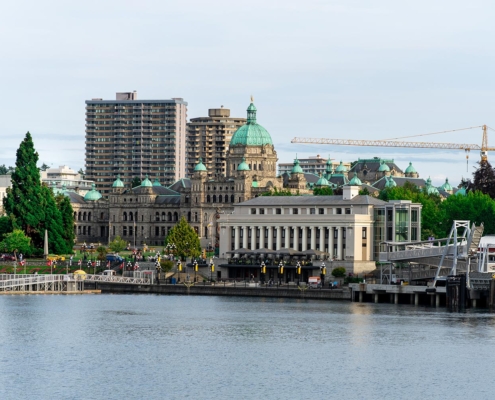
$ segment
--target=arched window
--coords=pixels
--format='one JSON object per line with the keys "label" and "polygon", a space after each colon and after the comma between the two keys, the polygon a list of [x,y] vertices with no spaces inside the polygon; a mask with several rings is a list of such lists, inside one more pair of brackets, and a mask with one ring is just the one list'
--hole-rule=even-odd
{"label": "arched window", "polygon": [[132,221],[134,220],[134,216],[132,212],[130,212],[129,215],[129,220]]}
{"label": "arched window", "polygon": [[198,202],[198,197],[195,197],[195,201],[197,205]]}
{"label": "arched window", "polygon": [[88,221],[91,221],[91,212],[89,212],[88,215]]}
{"label": "arched window", "polygon": [[86,226],[83,226],[83,234],[85,237],[86,233]]}
{"label": "arched window", "polygon": [[127,228],[125,225],[123,228],[123,236],[127,236]]}
{"label": "arched window", "polygon": [[87,215],[86,212],[83,212],[83,221],[87,221],[86,220]]}
{"label": "arched window", "polygon": [[218,202],[221,203],[222,201],[222,195],[219,195]]}
{"label": "arched window", "polygon": [[100,218],[101,219],[103,220],[104,218],[104,213],[102,212],[101,211]]}
{"label": "arched window", "polygon": [[[138,219],[138,214],[136,210],[135,215],[135,219],[134,219],[137,223]],[[143,217],[142,220],[143,222]]]}
{"label": "arched window", "polygon": [[170,211],[168,214],[168,221],[171,222],[172,220],[172,214]]}
{"label": "arched window", "polygon": [[216,195],[213,195],[213,203],[216,203],[217,201]]}
{"label": "arched window", "polygon": [[207,203],[210,203],[211,200],[210,195],[207,195]]}
{"label": "arched window", "polygon": [[174,221],[178,221],[179,220],[178,215],[178,213],[176,212],[174,212]]}
{"label": "arched window", "polygon": [[127,214],[125,211],[123,214],[123,221],[127,221]]}
{"label": "arched window", "polygon": [[191,211],[189,211],[187,215],[187,218],[188,222],[191,222]]}
{"label": "arched window", "polygon": [[75,222],[77,219],[77,212],[74,212],[74,218],[73,216]]}
{"label": "arched window", "polygon": [[160,221],[160,216],[159,212],[156,212],[155,217],[155,221],[158,222]]}
{"label": "arched window", "polygon": [[81,235],[81,226],[79,226],[77,227],[78,231],[78,234]]}
{"label": "arched window", "polygon": [[88,229],[88,236],[91,236],[91,226],[89,226]]}
{"label": "arched window", "polygon": [[162,222],[166,221],[166,216],[165,212],[162,212],[161,217],[161,221],[164,221]]}
{"label": "arched window", "polygon": [[225,203],[228,203],[229,197],[228,199],[228,195],[225,195]]}
{"label": "arched window", "polygon": [[231,195],[231,201],[229,202],[234,203],[234,195]]}

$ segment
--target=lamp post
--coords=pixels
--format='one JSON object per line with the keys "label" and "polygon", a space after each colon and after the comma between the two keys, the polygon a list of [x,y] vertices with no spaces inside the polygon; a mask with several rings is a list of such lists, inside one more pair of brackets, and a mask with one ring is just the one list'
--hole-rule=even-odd
{"label": "lamp post", "polygon": [[301,274],[301,266],[299,261],[298,260],[296,267],[296,273],[298,277],[298,285],[299,287],[301,276],[300,278]]}
{"label": "lamp post", "polygon": [[210,281],[212,284],[213,280],[213,274],[215,266],[212,259],[210,257],[210,268],[211,276]]}
{"label": "lamp post", "polygon": [[169,253],[168,257],[169,259],[171,258],[170,255],[174,256],[173,255],[173,254],[177,247],[176,246],[174,243],[168,243],[165,247],[165,249],[164,249],[166,253]]}
{"label": "lamp post", "polygon": [[326,271],[326,267],[324,263],[322,263],[320,267],[320,271],[321,285],[322,289],[324,287]]}
{"label": "lamp post", "polygon": [[283,276],[284,268],[283,261],[280,261],[279,265],[278,266],[278,274],[279,282],[279,286],[281,285],[281,281]]}
{"label": "lamp post", "polygon": [[182,271],[182,265],[180,260],[178,260],[177,263],[177,268],[178,280],[180,280],[180,276],[179,275]]}
{"label": "lamp post", "polygon": [[161,265],[159,261],[156,261],[155,265],[157,276],[156,280],[158,285],[160,284],[160,279]]}
{"label": "lamp post", "polygon": [[266,273],[266,267],[264,262],[262,260],[260,267],[261,271],[260,276],[260,280],[263,284],[264,282],[264,277]]}
{"label": "lamp post", "polygon": [[194,270],[195,274],[195,277],[194,282],[196,282],[197,278],[198,264],[196,260],[194,260],[193,265]]}

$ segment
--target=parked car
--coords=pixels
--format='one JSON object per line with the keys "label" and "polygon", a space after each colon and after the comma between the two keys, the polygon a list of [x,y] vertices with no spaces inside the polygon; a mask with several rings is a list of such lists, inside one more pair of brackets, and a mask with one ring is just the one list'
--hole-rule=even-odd
{"label": "parked car", "polygon": [[122,257],[117,254],[107,254],[106,256],[106,260],[112,262],[117,262],[115,261],[122,262],[124,261]]}

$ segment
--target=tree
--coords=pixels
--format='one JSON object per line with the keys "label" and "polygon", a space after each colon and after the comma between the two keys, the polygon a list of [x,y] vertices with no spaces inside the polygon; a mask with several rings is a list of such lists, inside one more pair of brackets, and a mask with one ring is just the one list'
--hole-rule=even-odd
{"label": "tree", "polygon": [[370,194],[369,190],[366,187],[360,190],[359,191],[359,195],[364,195],[369,196]]}
{"label": "tree", "polygon": [[62,218],[62,227],[63,237],[67,243],[67,247],[71,249],[71,254],[75,238],[74,227],[74,212],[70,200],[67,196],[62,195],[58,195],[55,199]]}
{"label": "tree", "polygon": [[98,254],[97,259],[101,261],[106,261],[106,255],[107,251],[106,247],[102,246],[98,246],[96,250]]}
{"label": "tree", "polygon": [[45,229],[48,231],[48,239],[49,249],[51,253],[60,254],[65,254],[72,253],[73,241],[67,242],[64,237],[64,228],[62,216],[60,211],[57,207],[51,188],[43,185],[41,189],[42,197],[42,201],[41,205],[44,210],[44,219],[40,225],[43,233]]}
{"label": "tree", "polygon": [[28,131],[16,154],[16,166],[12,176],[12,187],[6,190],[7,196],[3,199],[4,209],[7,214],[12,216],[13,227],[24,231],[35,247],[42,247],[43,236],[40,227],[45,218],[44,208],[40,205],[40,199],[42,199],[42,189],[39,170],[36,165],[38,160],[38,155],[35,151],[31,135]]}
{"label": "tree", "polygon": [[109,247],[112,252],[117,253],[121,252],[122,251],[126,248],[127,245],[125,240],[123,240],[120,236],[116,236],[112,242],[110,242]]}
{"label": "tree", "polygon": [[12,166],[6,167],[5,164],[1,164],[3,165],[0,165],[0,175],[5,175],[12,172],[15,169]]}
{"label": "tree", "polygon": [[0,217],[0,239],[4,237],[7,233],[9,233],[13,231],[12,223],[11,219],[7,216],[4,216]]}
{"label": "tree", "polygon": [[22,230],[18,229],[14,229],[14,231],[5,235],[5,238],[0,243],[0,249],[6,252],[14,253],[15,258],[17,259],[17,253],[30,253],[31,247],[30,242],[31,242],[30,238],[26,236]]}
{"label": "tree", "polygon": [[293,195],[289,189],[280,189],[280,190],[275,187],[273,190],[270,190],[261,194],[263,196],[291,196]]}
{"label": "tree", "polygon": [[133,188],[141,185],[141,181],[139,177],[134,177],[131,183],[131,188]]}
{"label": "tree", "polygon": [[82,178],[84,178],[85,172],[81,167],[78,171],[78,174],[81,175]]}
{"label": "tree", "polygon": [[476,191],[480,191],[485,194],[488,194],[492,199],[495,198],[495,172],[490,163],[486,160],[483,160],[479,162],[478,161],[479,167],[473,174],[473,182],[469,181],[467,186],[467,190],[472,192]]}
{"label": "tree", "polygon": [[40,171],[45,171],[51,167],[45,163],[43,163],[40,168]]}
{"label": "tree", "polygon": [[334,195],[334,192],[332,188],[330,187],[318,187],[313,189],[313,195],[317,196],[322,195],[327,196]]}
{"label": "tree", "polygon": [[186,257],[196,258],[201,254],[201,250],[199,238],[195,231],[187,222],[183,215],[180,220],[169,232],[165,240],[165,245],[172,244],[176,245],[176,254],[182,259]]}

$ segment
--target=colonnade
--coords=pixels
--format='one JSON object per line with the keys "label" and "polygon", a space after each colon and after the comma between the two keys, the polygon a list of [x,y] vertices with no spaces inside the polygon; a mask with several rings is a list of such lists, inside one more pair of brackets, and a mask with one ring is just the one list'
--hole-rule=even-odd
{"label": "colonnade", "polygon": [[282,248],[289,248],[297,251],[314,250],[318,250],[327,252],[333,257],[337,259],[342,259],[345,257],[346,229],[348,233],[353,228],[337,226],[336,227],[312,226],[289,226],[247,226],[243,227],[237,226],[230,228],[230,244],[229,248],[233,250],[243,248],[252,250],[256,249],[265,248],[272,250],[278,250]]}

